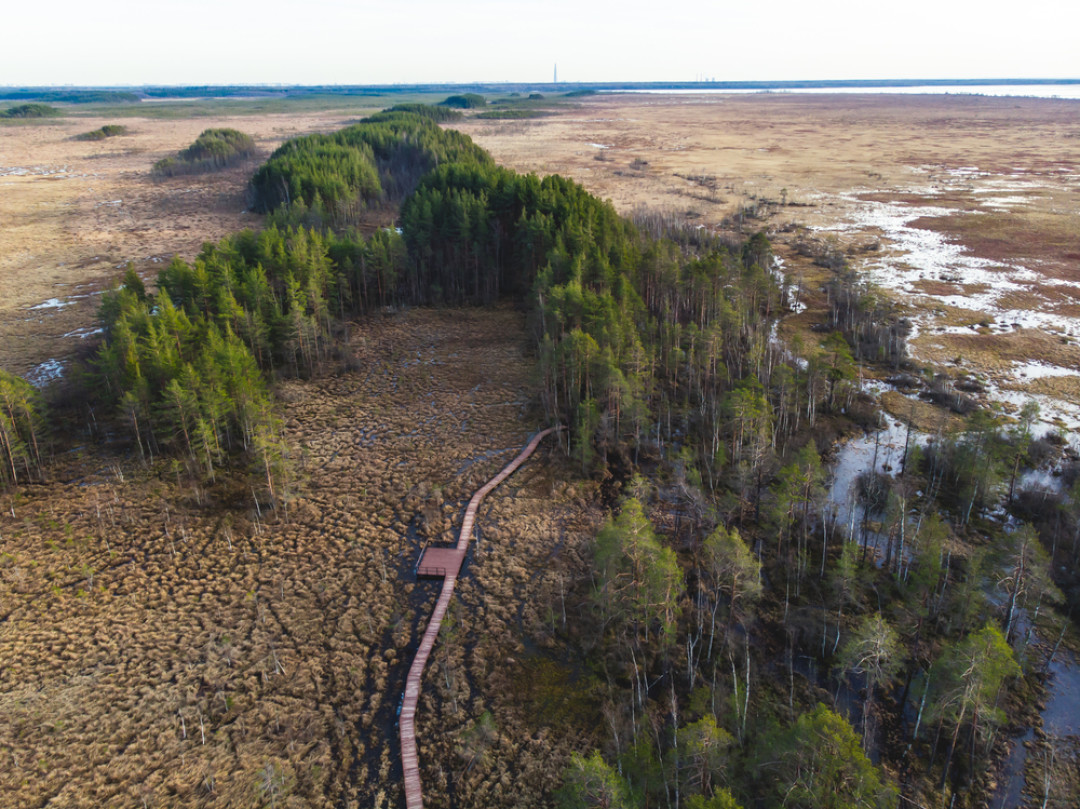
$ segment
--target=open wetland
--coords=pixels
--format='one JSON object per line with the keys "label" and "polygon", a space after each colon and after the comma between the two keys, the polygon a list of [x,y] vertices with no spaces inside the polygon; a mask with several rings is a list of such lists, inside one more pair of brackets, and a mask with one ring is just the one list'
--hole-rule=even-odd
{"label": "open wetland", "polygon": [[[542,116],[477,117],[445,122],[516,172],[559,173],[637,221],[642,230],[724,248],[690,269],[672,246],[670,274],[642,262],[630,272],[595,199],[544,189],[567,209],[590,210],[585,226],[554,225],[556,207],[520,221],[559,240],[524,281],[496,270],[467,219],[432,224],[440,206],[465,194],[357,197],[355,229],[341,243],[296,230],[280,237],[284,284],[260,269],[230,276],[229,261],[263,248],[252,239],[203,253],[203,261],[239,288],[261,274],[275,308],[204,296],[198,336],[276,355],[254,373],[272,391],[273,418],[245,429],[244,446],[277,430],[284,471],[274,480],[268,455],[218,452],[191,439],[182,409],[191,401],[124,398],[122,419],[70,400],[95,370],[86,362],[120,320],[107,321],[105,295],[130,264],[134,287],[207,244],[268,221],[254,211],[252,173],[283,141],[354,122],[357,108],[305,103],[199,117],[126,116],[110,138],[78,138],[115,120],[92,114],[0,127],[0,367],[30,381],[65,423],[55,424],[42,472],[0,491],[0,807],[363,807],[405,806],[397,722],[407,673],[443,582],[416,578],[415,566],[425,547],[454,545],[470,497],[539,431],[559,424],[533,456],[482,501],[458,584],[427,665],[415,723],[425,802],[430,807],[548,807],[583,751],[645,773],[640,796],[722,795],[731,784],[743,806],[767,805],[777,758],[754,745],[790,743],[817,700],[833,705],[851,735],[847,764],[866,754],[912,806],[947,795],[958,808],[1038,805],[1043,796],[1077,794],[1078,648],[1057,610],[1080,593],[1031,576],[1026,556],[1013,547],[1023,520],[1055,537],[1049,554],[1076,567],[1080,524],[1070,497],[1080,428],[1080,101],[920,94],[592,94],[544,107]],[[941,702],[918,734],[944,659],[1007,621],[1000,682],[973,715]],[[227,126],[252,136],[256,154],[213,173],[155,177],[150,170],[207,129]],[[886,618],[903,635],[890,682],[841,666],[849,638]],[[182,334],[165,300],[127,290],[129,355]],[[861,344],[835,301],[847,294],[861,313],[880,312],[889,324]],[[640,541],[631,575],[611,550],[620,530]],[[413,283],[414,301],[499,301],[487,306],[407,306],[393,296]],[[498,245],[508,229],[486,208],[494,194],[472,200]],[[169,419],[159,446],[139,433],[139,417]],[[413,227],[439,249],[423,277]],[[492,167],[467,166],[474,183],[511,181]],[[1012,432],[1029,401],[1040,406],[1029,433]],[[998,456],[980,455],[971,436],[994,434]],[[724,765],[705,764],[704,748],[717,743]],[[387,158],[376,168],[420,171]]]}
{"label": "open wetland", "polygon": [[[478,486],[506,463],[535,428],[528,395],[530,365],[519,339],[521,315],[509,310],[418,311],[380,316],[350,327],[350,371],[282,384],[289,445],[297,456],[299,482],[286,516],[256,505],[249,490],[225,483],[205,488],[162,460],[147,470],[131,459],[76,452],[59,460],[46,484],[27,487],[3,501],[0,590],[3,618],[0,634],[0,803],[11,806],[254,806],[389,806],[401,801],[395,713],[405,672],[436,595],[437,584],[416,581],[412,571],[422,542],[453,542],[464,504]],[[592,732],[580,717],[559,713],[561,691],[552,689],[556,719],[542,720],[512,684],[533,666],[562,666],[539,654],[559,603],[559,582],[582,564],[581,549],[600,519],[588,485],[571,485],[561,455],[546,447],[485,500],[478,519],[478,539],[458,588],[453,622],[435,649],[419,711],[422,774],[433,787],[429,804],[511,805],[554,788],[570,744]],[[470,731],[487,714],[483,735]]]}
{"label": "open wetland", "polygon": [[[922,95],[697,95],[689,94],[587,98],[578,110],[537,121],[497,123],[475,120],[459,125],[502,162],[523,171],[559,172],[573,177],[628,215],[643,207],[663,209],[711,232],[766,228],[786,263],[785,270],[812,307],[824,305],[816,290],[827,274],[808,259],[807,247],[842,258],[905,308],[916,328],[909,343],[913,361],[1017,387],[1016,367],[1032,361],[1048,362],[1080,377],[1080,235],[1080,104],[1072,100]],[[1073,426],[1072,398],[1042,392],[1046,421]],[[1003,396],[998,401],[1010,412],[1016,406]]]}

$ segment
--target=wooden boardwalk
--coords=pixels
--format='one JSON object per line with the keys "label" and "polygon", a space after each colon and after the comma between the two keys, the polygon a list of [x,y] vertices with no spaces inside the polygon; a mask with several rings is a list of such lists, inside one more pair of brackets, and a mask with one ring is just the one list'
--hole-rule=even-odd
{"label": "wooden boardwalk", "polygon": [[[423,800],[415,733],[415,717],[425,666],[436,640],[456,584],[458,568],[447,568],[441,592],[408,674],[400,715],[399,730],[407,809],[422,809]],[[471,537],[477,509],[482,499],[521,466],[533,453],[543,438],[563,427],[548,428],[537,434],[507,466],[474,494],[469,503],[464,516],[456,549],[463,558]]]}
{"label": "wooden boardwalk", "polygon": [[465,557],[465,550],[460,550],[456,547],[449,548],[439,547],[428,547],[423,552],[420,560],[417,564],[415,570],[417,577],[438,577],[457,576]]}

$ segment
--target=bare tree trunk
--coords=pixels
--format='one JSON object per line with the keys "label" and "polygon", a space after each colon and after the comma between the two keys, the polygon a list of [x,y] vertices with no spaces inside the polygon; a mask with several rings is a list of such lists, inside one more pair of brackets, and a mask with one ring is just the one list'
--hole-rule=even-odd
{"label": "bare tree trunk", "polygon": [[954,753],[959,733],[966,712],[967,704],[963,705],[952,736],[949,749],[944,766],[941,780],[939,784],[939,790],[943,790],[946,786],[952,758]]}

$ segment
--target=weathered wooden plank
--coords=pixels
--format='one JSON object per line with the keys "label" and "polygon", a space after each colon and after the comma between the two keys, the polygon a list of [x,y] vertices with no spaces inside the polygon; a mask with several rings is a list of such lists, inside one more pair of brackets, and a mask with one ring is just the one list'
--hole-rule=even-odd
{"label": "weathered wooden plank", "polygon": [[539,432],[508,465],[474,494],[467,507],[457,544],[454,549],[429,549],[424,556],[424,560],[433,551],[444,551],[433,558],[441,562],[450,562],[452,553],[457,561],[456,567],[449,564],[431,565],[446,568],[442,590],[408,673],[399,721],[399,729],[406,801],[407,809],[422,809],[423,799],[415,732],[415,718],[424,668],[433,648],[455,587],[462,560],[471,538],[477,509],[482,499],[521,466],[531,455],[545,436],[564,428],[556,427]]}

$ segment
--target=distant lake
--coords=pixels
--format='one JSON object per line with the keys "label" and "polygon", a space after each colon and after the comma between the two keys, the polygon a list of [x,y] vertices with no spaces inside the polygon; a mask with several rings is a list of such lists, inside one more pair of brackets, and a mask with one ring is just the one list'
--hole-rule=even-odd
{"label": "distant lake", "polygon": [[607,90],[600,92],[613,93],[676,94],[697,95],[760,94],[931,94],[978,95],[985,96],[1050,98],[1080,100],[1080,84],[988,85],[918,85],[875,87],[860,86],[848,87],[764,88],[733,89],[725,88],[680,89],[641,89]]}

